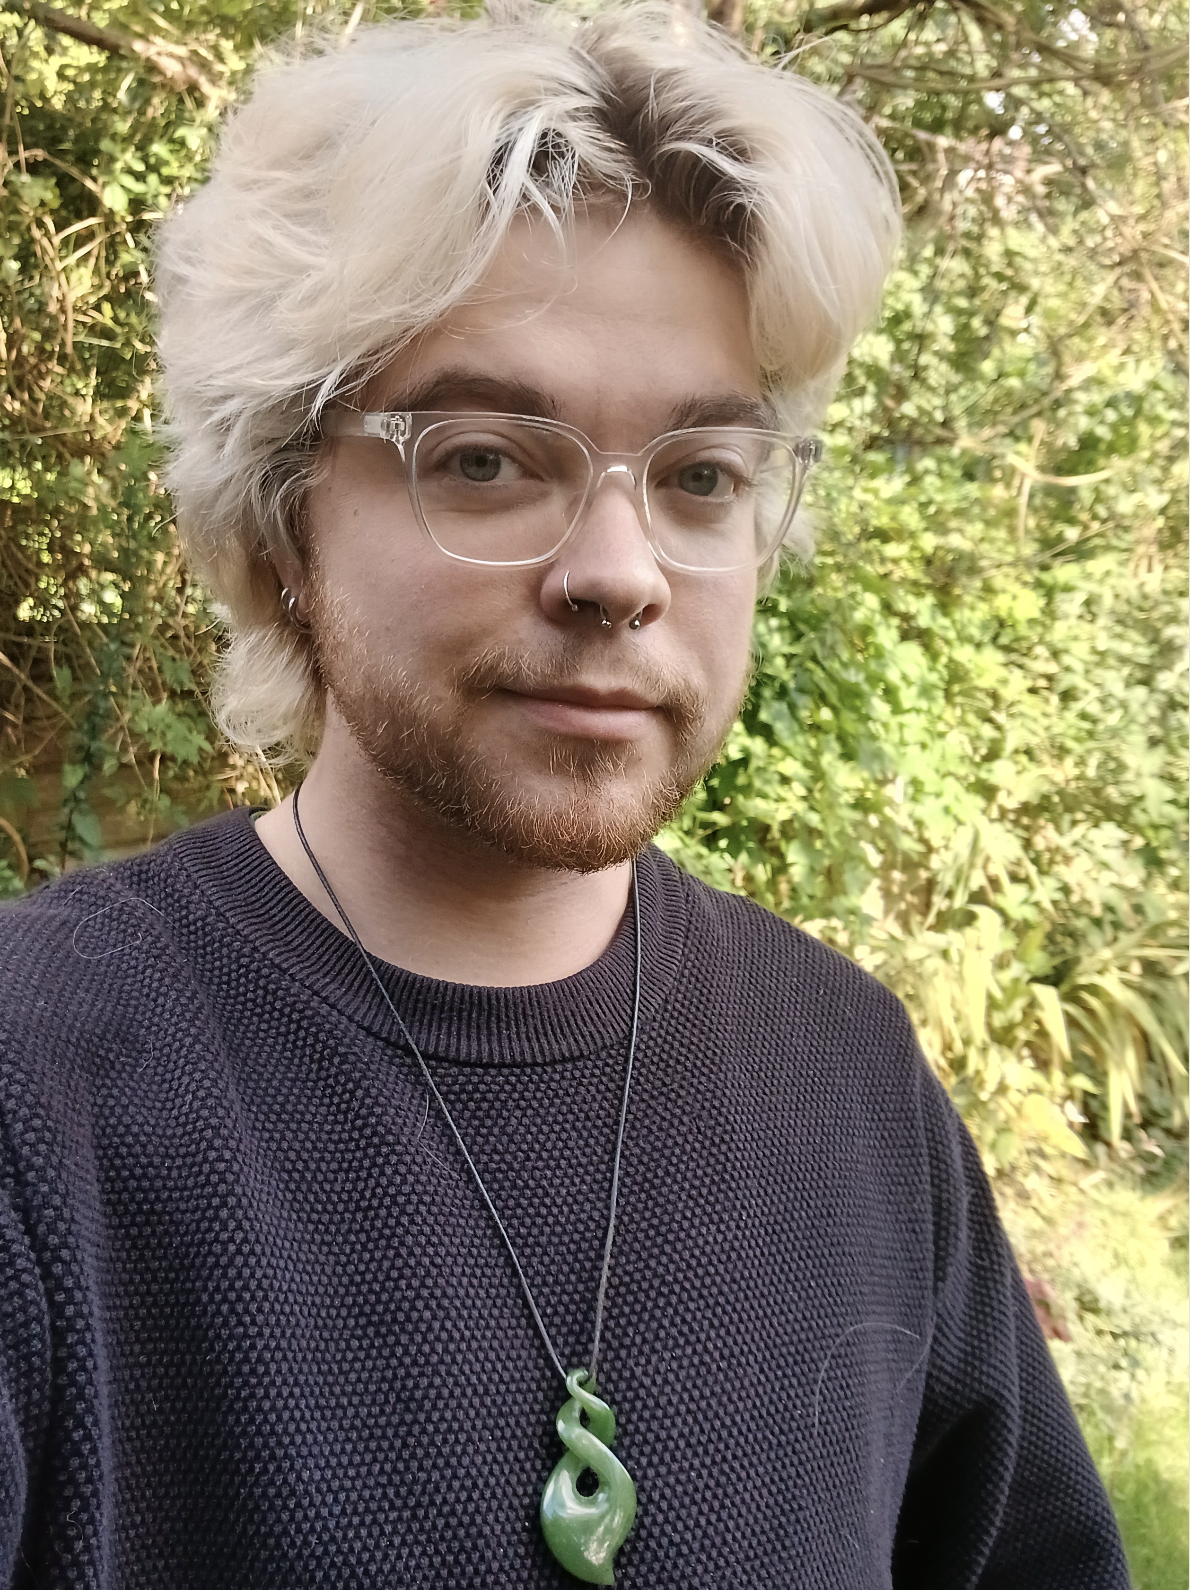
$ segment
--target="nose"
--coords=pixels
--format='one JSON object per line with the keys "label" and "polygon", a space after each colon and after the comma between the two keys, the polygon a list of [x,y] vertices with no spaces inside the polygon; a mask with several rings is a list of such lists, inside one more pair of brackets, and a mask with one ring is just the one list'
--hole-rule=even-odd
{"label": "nose", "polygon": [[627,464],[609,465],[594,485],[584,514],[544,576],[541,592],[542,605],[555,623],[575,623],[603,616],[614,630],[640,616],[636,630],[659,620],[667,610],[671,599],[668,581],[649,545],[635,476]]}

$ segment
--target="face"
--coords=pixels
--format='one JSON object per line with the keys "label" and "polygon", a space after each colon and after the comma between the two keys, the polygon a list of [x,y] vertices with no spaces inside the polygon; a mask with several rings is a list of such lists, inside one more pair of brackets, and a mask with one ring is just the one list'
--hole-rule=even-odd
{"label": "face", "polygon": [[[530,865],[590,871],[628,859],[665,823],[713,760],[740,705],[747,675],[756,572],[688,573],[661,567],[650,548],[626,476],[607,475],[553,562],[522,567],[487,567],[453,560],[437,548],[417,523],[396,447],[374,438],[339,438],[327,444],[326,468],[308,503],[306,593],[317,656],[328,689],[327,737],[341,739],[422,808]],[[618,224],[595,217],[580,222],[565,256],[539,223],[515,227],[478,293],[390,365],[365,394],[362,408],[542,413],[576,427],[604,452],[637,453],[658,435],[684,424],[756,424],[763,410],[742,279],[726,261],[643,211]]]}

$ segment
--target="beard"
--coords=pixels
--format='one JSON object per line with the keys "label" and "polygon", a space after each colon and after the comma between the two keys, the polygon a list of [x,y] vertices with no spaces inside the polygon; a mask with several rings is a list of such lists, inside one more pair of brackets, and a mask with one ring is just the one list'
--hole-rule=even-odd
{"label": "beard", "polygon": [[668,726],[672,752],[663,771],[648,774],[637,745],[559,736],[527,778],[525,764],[476,732],[475,718],[486,699],[500,690],[542,695],[606,673],[607,640],[568,635],[530,657],[505,647],[493,646],[452,667],[435,698],[389,658],[374,654],[360,625],[315,583],[309,620],[321,679],[365,757],[388,782],[447,824],[517,860],[545,869],[596,872],[633,858],[674,815],[715,760],[747,690],[746,677],[728,705],[712,715],[706,697],[675,673],[628,652],[615,658],[616,683],[656,703]]}

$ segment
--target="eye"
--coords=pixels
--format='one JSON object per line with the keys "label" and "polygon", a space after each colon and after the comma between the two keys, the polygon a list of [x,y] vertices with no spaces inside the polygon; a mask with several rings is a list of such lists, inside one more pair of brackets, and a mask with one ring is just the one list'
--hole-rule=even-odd
{"label": "eye", "polygon": [[734,478],[722,467],[710,461],[700,461],[685,466],[676,472],[675,481],[680,490],[693,496],[711,499],[727,497],[732,494],[735,484]]}
{"label": "eye", "polygon": [[465,479],[474,483],[487,483],[498,479],[504,459],[500,452],[491,447],[476,446],[462,450],[455,455],[454,462],[460,475]]}
{"label": "eye", "polygon": [[446,436],[440,439],[433,450],[425,449],[419,459],[419,474],[424,483],[433,477],[443,486],[448,484],[460,489],[474,487],[492,488],[521,487],[540,476],[541,470],[530,446],[522,444],[518,438],[472,432]]}
{"label": "eye", "polygon": [[735,458],[720,450],[718,456],[689,457],[665,462],[659,471],[658,487],[681,498],[691,507],[697,504],[727,506],[735,503],[748,492],[751,483],[743,460]]}

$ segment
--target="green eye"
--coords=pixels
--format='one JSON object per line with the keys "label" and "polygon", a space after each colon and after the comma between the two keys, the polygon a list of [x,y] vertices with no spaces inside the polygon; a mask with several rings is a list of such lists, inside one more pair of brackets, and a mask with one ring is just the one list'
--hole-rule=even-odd
{"label": "green eye", "polygon": [[681,490],[691,495],[702,497],[712,497],[723,493],[724,487],[729,485],[722,470],[714,464],[704,462],[686,466],[678,472],[677,482]]}
{"label": "green eye", "polygon": [[496,479],[500,472],[502,460],[502,455],[493,448],[471,448],[459,453],[457,461],[460,474],[467,480],[476,483],[487,483]]}

